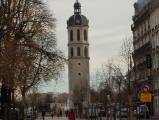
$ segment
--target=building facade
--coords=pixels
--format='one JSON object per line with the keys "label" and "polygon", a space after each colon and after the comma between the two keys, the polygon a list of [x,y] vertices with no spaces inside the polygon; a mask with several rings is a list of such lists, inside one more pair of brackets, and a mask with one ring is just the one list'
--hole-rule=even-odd
{"label": "building facade", "polygon": [[[158,50],[159,40],[159,33],[157,32],[159,25],[158,27],[159,21],[159,1],[157,0],[138,0],[134,5],[135,10],[135,14],[133,17],[133,23],[132,27],[133,35],[133,43],[134,49],[133,58],[134,62],[135,80],[137,90],[136,97],[136,102],[140,102],[138,95],[141,91],[141,87],[146,84],[147,86],[148,84],[148,91],[152,93],[154,95],[152,98],[152,102],[147,103],[149,107],[151,114],[159,115],[159,97],[158,99],[159,91],[159,83],[158,85],[159,79],[159,68],[158,70],[159,64],[159,54]],[[140,104],[142,104],[141,101]]]}
{"label": "building facade", "polygon": [[151,9],[150,20],[151,36],[152,49],[152,53],[153,67],[152,66],[153,70],[153,80],[154,96],[153,100],[154,108],[154,113],[155,115],[159,115],[159,1],[157,0],[153,0],[151,4]]}
{"label": "building facade", "polygon": [[89,21],[88,20],[85,16],[81,14],[81,5],[77,0],[74,5],[74,15],[73,15],[69,18],[67,22],[68,36],[68,69],[69,85],[70,99],[72,102],[72,107],[79,109],[79,107],[88,105],[89,99],[89,76],[90,78],[89,69],[89,49],[88,32],[89,24],[88,26]]}

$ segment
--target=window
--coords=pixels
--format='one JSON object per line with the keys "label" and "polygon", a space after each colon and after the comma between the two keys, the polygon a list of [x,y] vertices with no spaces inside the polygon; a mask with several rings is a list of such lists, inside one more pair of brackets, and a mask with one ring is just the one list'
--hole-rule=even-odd
{"label": "window", "polygon": [[81,47],[77,47],[77,56],[80,56],[81,55],[80,48]]}
{"label": "window", "polygon": [[84,49],[84,53],[85,57],[88,57],[88,48],[86,46]]}
{"label": "window", "polygon": [[156,45],[159,46],[159,33],[157,33],[156,36],[157,38]]}
{"label": "window", "polygon": [[77,30],[77,40],[80,41],[80,30]]}
{"label": "window", "polygon": [[84,39],[86,42],[88,38],[87,34],[87,31],[85,29],[84,32]]}
{"label": "window", "polygon": [[73,49],[72,47],[70,53],[71,51],[71,57],[73,57],[74,53]]}
{"label": "window", "polygon": [[71,29],[70,34],[70,41],[73,41],[73,31]]}

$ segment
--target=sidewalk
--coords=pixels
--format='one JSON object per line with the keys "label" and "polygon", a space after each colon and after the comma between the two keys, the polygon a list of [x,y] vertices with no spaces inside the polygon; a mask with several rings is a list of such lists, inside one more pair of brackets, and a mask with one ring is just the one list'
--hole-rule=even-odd
{"label": "sidewalk", "polygon": [[[54,117],[53,119],[50,117],[45,117],[45,120],[69,120],[65,117]],[[159,118],[155,116],[154,116],[152,117],[150,118],[152,119],[145,119],[141,118],[140,120],[159,120]],[[101,118],[103,119],[97,119],[100,120],[108,120],[105,118]],[[39,117],[39,118],[35,120],[43,120],[43,119]],[[122,120],[127,120],[127,118],[122,118]],[[85,119],[75,119],[78,120],[87,120]],[[118,118],[115,120],[120,120]],[[136,120],[135,118],[134,120]]]}
{"label": "sidewalk", "polygon": [[[55,118],[49,117],[45,117],[45,120],[67,120],[67,118],[65,117],[53,117]],[[35,120],[44,120],[40,117],[37,119]]]}
{"label": "sidewalk", "polygon": [[[68,118],[64,117],[53,117],[55,118],[49,117],[45,117],[45,120],[68,120]],[[44,120],[40,117],[37,119],[35,120]],[[78,120],[85,120],[83,119],[75,119]]]}
{"label": "sidewalk", "polygon": [[151,116],[151,119],[154,120],[159,120],[159,116]]}

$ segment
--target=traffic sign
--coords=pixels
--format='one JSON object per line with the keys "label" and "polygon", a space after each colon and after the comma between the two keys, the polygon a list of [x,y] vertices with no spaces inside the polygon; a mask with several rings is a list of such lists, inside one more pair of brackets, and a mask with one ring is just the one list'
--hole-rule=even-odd
{"label": "traffic sign", "polygon": [[140,96],[140,101],[143,102],[152,102],[152,93],[146,92],[148,93],[141,93]]}
{"label": "traffic sign", "polygon": [[141,92],[150,92],[152,87],[149,83],[143,83],[140,88]]}

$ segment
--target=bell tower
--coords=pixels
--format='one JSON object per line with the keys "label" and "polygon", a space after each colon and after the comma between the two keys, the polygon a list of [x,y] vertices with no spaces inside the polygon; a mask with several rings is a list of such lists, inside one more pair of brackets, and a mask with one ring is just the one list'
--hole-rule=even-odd
{"label": "bell tower", "polygon": [[88,32],[89,24],[88,26],[89,21],[88,20],[85,16],[81,14],[81,4],[76,0],[75,4],[74,5],[74,15],[73,15],[69,18],[67,22],[68,36],[68,68],[69,86],[69,91],[71,96],[70,101],[72,102],[72,106],[70,107],[79,107],[80,104],[83,108],[84,107],[86,103],[88,106],[89,98],[89,81],[90,77],[89,68],[89,47]]}

